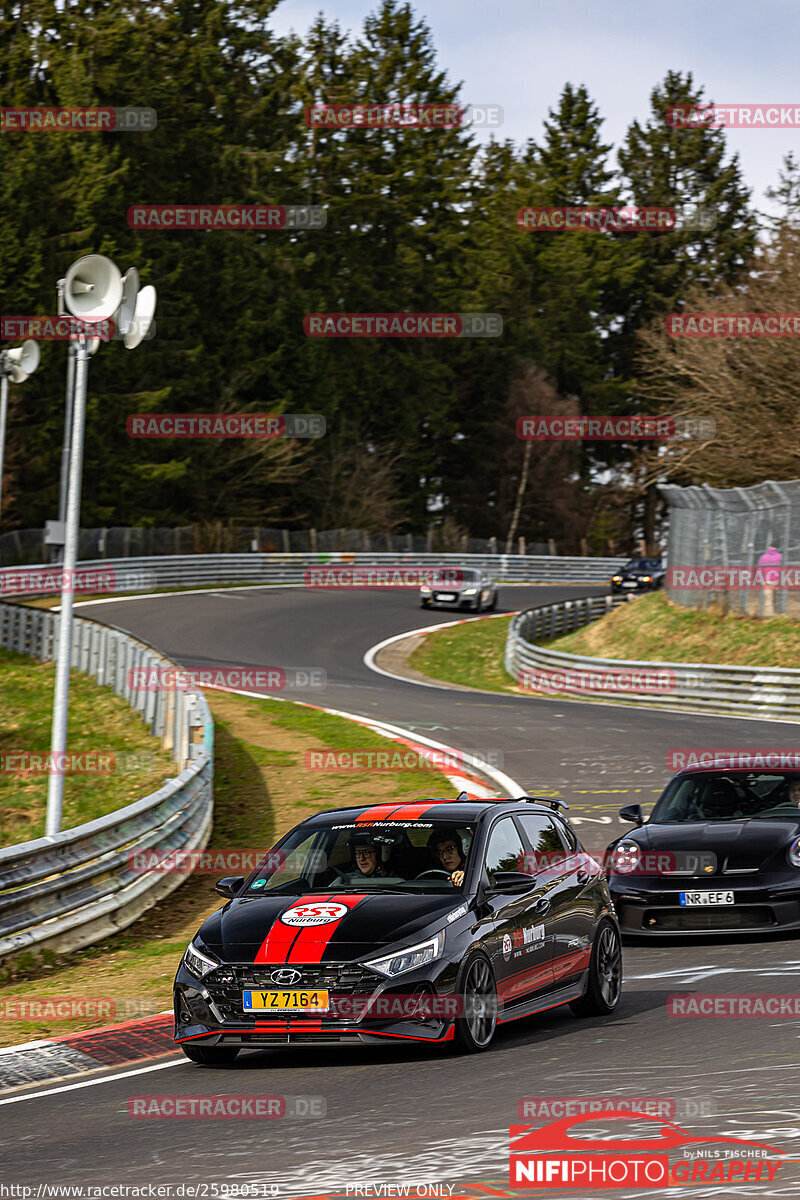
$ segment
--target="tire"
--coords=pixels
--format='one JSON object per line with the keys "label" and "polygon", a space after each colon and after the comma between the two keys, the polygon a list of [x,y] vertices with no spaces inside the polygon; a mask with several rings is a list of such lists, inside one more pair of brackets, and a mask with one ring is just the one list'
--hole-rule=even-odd
{"label": "tire", "polygon": [[[464,1014],[455,1020],[455,1044],[462,1053],[476,1053],[488,1049],[494,1037],[497,1025],[497,1012],[498,1004],[495,980],[489,960],[481,953],[477,952],[468,956],[459,970],[456,992],[464,1001]],[[481,1014],[475,1009],[481,1004],[485,1011]]]}
{"label": "tire", "polygon": [[430,607],[430,602],[425,600],[421,601],[420,606],[423,609],[429,609]]}
{"label": "tire", "polygon": [[495,611],[497,606],[497,594],[495,591],[491,602],[488,606],[487,610],[491,612]]}
{"label": "tire", "polygon": [[621,995],[622,973],[622,961],[620,935],[616,927],[611,921],[603,919],[598,927],[592,949],[587,987],[584,995],[570,1003],[570,1008],[575,1015],[583,1017],[608,1015],[614,1011]]}
{"label": "tire", "polygon": [[208,1046],[188,1045],[183,1044],[181,1049],[185,1056],[193,1062],[208,1066],[224,1066],[231,1065],[239,1053],[239,1047],[217,1046],[210,1047]]}

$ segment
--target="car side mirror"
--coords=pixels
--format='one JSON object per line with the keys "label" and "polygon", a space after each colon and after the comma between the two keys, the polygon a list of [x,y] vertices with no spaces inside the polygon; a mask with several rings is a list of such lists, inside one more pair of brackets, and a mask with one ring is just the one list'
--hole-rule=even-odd
{"label": "car side mirror", "polygon": [[215,885],[215,891],[219,894],[227,898],[233,898],[241,887],[244,881],[244,876],[232,876],[220,879]]}
{"label": "car side mirror", "polygon": [[624,820],[632,822],[639,826],[643,826],[644,820],[641,805],[637,803],[621,807],[619,811],[619,816]]}
{"label": "car side mirror", "polygon": [[494,883],[485,889],[485,895],[510,894],[522,894],[536,887],[536,879],[531,874],[515,871],[496,871],[494,875]]}

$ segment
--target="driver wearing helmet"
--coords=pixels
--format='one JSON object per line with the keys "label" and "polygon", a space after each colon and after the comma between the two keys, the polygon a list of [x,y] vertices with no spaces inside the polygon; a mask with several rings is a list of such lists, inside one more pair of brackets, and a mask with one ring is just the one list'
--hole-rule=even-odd
{"label": "driver wearing helmet", "polygon": [[359,832],[350,835],[347,843],[352,852],[353,870],[343,873],[339,882],[349,885],[360,885],[368,879],[383,879],[394,882],[402,882],[400,877],[387,872],[381,861],[382,840],[370,831]]}
{"label": "driver wearing helmet", "polygon": [[466,862],[461,838],[457,830],[450,831],[440,830],[434,832],[428,840],[428,847],[443,871],[447,872],[454,886],[460,887],[464,881]]}

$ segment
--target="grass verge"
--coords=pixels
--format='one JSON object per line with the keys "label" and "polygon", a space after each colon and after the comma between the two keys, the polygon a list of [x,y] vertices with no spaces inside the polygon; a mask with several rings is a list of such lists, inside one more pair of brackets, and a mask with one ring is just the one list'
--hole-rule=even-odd
{"label": "grass verge", "polygon": [[[306,751],[324,749],[387,749],[387,740],[353,722],[295,704],[207,692],[216,727],[214,849],[267,849],[292,825],[322,808],[340,805],[402,801],[430,795],[452,795],[453,785],[439,772],[429,769],[384,773],[368,771],[330,772],[306,768]],[[170,1009],[172,981],[181,954],[203,919],[222,905],[222,899],[214,894],[215,875],[194,873],[182,886],[115,938],[56,960],[50,954],[37,961],[20,957],[13,966],[0,973],[0,1047],[90,1028]],[[105,1015],[94,1019],[25,1019],[21,1003],[56,997],[77,1000],[91,998],[106,1001]]]}
{"label": "grass verge", "polygon": [[588,626],[551,643],[553,649],[575,654],[633,660],[728,664],[732,665],[789,667],[800,664],[800,622],[788,617],[778,617],[762,620],[736,615],[686,609],[669,601],[662,592],[638,598]]}
{"label": "grass verge", "polygon": [[408,659],[409,666],[432,678],[464,686],[500,692],[515,692],[519,690],[504,669],[503,657],[510,616],[467,622],[425,635],[422,644],[411,653]]}
{"label": "grass verge", "polygon": [[[141,719],[110,687],[100,687],[83,673],[71,673],[68,742],[70,752],[98,752],[108,758],[112,773],[69,775],[64,780],[64,828],[71,828],[127,805],[162,786],[164,780],[177,774],[177,767],[169,752],[162,749]],[[0,726],[0,756],[26,751],[46,756],[50,748],[52,707],[56,669],[54,663],[42,663],[23,655],[4,650],[0,652],[0,688],[2,695]],[[48,774],[12,774],[5,768],[0,771],[0,844],[7,845],[44,836]]]}

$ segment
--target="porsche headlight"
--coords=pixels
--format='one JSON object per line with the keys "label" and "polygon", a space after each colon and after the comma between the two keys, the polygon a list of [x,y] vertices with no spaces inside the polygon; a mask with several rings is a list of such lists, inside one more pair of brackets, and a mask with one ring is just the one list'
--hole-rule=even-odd
{"label": "porsche headlight", "polygon": [[423,594],[430,594],[431,590],[430,586],[426,584],[422,584],[419,591]]}
{"label": "porsche headlight", "polygon": [[206,955],[192,941],[187,948],[184,955],[183,960],[185,966],[189,972],[199,979],[202,978],[212,970],[219,966],[220,964]]}
{"label": "porsche headlight", "polygon": [[424,942],[383,957],[366,961],[364,965],[390,978],[418,968],[434,961],[441,956],[444,945],[444,933],[440,932],[432,938]]}
{"label": "porsche headlight", "polygon": [[475,595],[478,589],[475,587],[471,587],[469,588],[464,588],[462,594],[465,595]]}
{"label": "porsche headlight", "polygon": [[789,846],[787,850],[787,857],[790,864],[796,868],[800,868],[800,838],[796,838]]}
{"label": "porsche headlight", "polygon": [[614,575],[616,576],[612,577],[612,582],[617,583],[621,582],[622,580],[622,576],[620,575]]}
{"label": "porsche headlight", "polygon": [[641,576],[640,581],[643,582],[651,582],[653,581],[651,576]]}
{"label": "porsche headlight", "polygon": [[641,853],[640,847],[636,843],[630,842],[621,842],[615,849],[612,856],[612,869],[615,873],[624,874],[633,874],[639,866]]}

